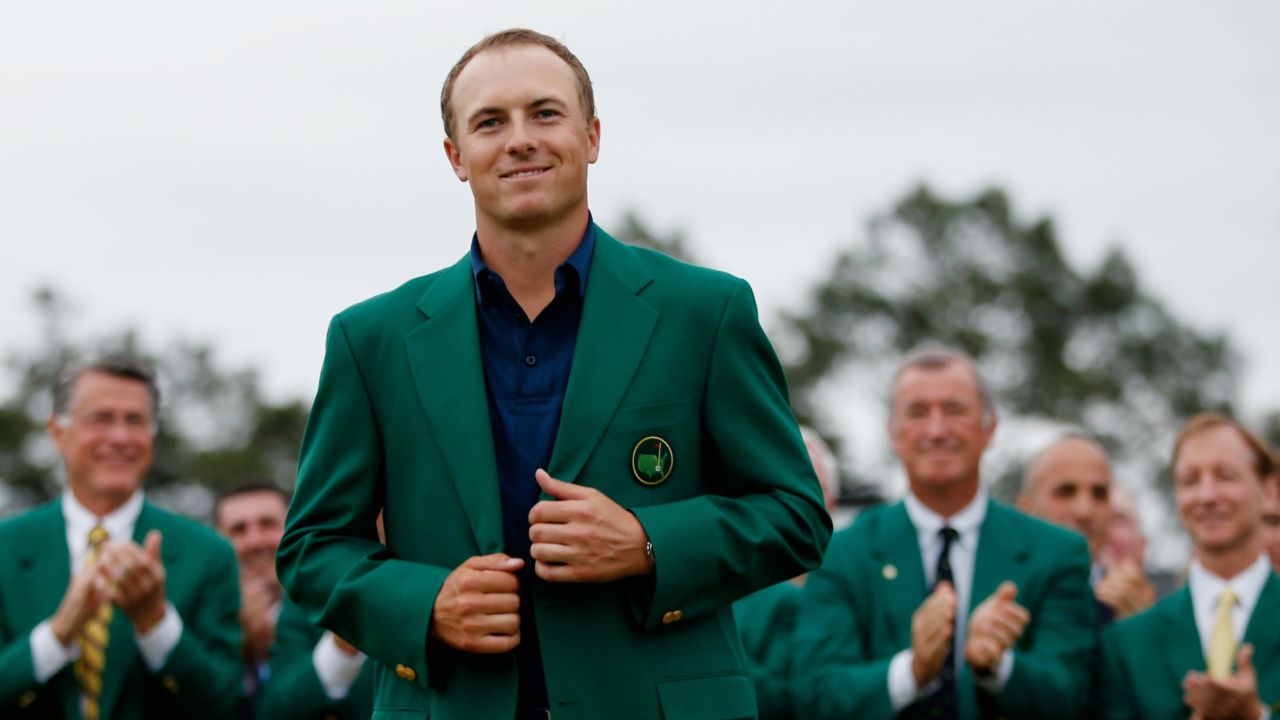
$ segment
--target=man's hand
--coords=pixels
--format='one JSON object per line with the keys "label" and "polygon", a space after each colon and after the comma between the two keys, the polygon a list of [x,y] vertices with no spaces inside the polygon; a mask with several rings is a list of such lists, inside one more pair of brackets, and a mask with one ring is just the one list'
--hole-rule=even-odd
{"label": "man's hand", "polygon": [[597,490],[563,482],[552,477],[540,468],[534,475],[541,488],[556,500],[538,502],[529,514],[531,550],[537,576],[552,582],[606,582],[631,576],[649,574],[651,568],[644,551],[648,536],[634,515]]}
{"label": "man's hand", "polygon": [[970,618],[965,647],[965,659],[974,670],[993,670],[1006,650],[1010,649],[1022,634],[1030,618],[1029,611],[1015,602],[1017,591],[1016,584],[1006,580],[986,599],[977,607]]}
{"label": "man's hand", "polygon": [[359,649],[335,634],[333,636],[334,643],[338,650],[349,656],[354,656],[361,652]]}
{"label": "man's hand", "polygon": [[470,557],[446,578],[437,596],[432,612],[429,633],[431,637],[459,650],[474,653],[503,653],[514,649],[520,642],[519,583],[515,573],[525,565],[523,560],[502,554]]}
{"label": "man's hand", "polygon": [[1256,673],[1252,665],[1253,648],[1249,643],[1241,647],[1237,659],[1237,672],[1226,679],[1216,680],[1201,672],[1190,672],[1183,679],[1184,701],[1193,711],[1192,720],[1255,720],[1261,716],[1264,708],[1258,696]]}
{"label": "man's hand", "polygon": [[912,670],[918,688],[923,687],[934,679],[941,671],[946,658],[948,646],[954,634],[957,605],[957,597],[950,583],[940,581],[927,599],[917,608],[912,619],[912,647],[913,653]]}
{"label": "man's hand", "polygon": [[254,663],[266,660],[274,637],[276,619],[271,610],[280,599],[281,588],[273,577],[242,574],[240,584],[242,600],[240,611],[240,618],[243,634],[243,649],[246,659]]}
{"label": "man's hand", "polygon": [[1109,567],[1106,573],[1094,589],[1097,599],[1114,610],[1118,618],[1124,618],[1146,609],[1155,603],[1155,594],[1143,571],[1137,564],[1130,561],[1122,561]]}
{"label": "man's hand", "polygon": [[110,594],[109,580],[101,570],[101,565],[97,563],[83,567],[74,574],[57,610],[50,620],[51,629],[57,641],[65,647],[79,634],[88,620],[96,614],[103,603],[109,602]]}
{"label": "man's hand", "polygon": [[159,531],[153,530],[147,534],[141,547],[131,541],[119,542],[108,541],[104,546],[97,561],[111,582],[111,601],[129,617],[136,631],[141,634],[147,633],[165,617],[167,599],[165,585],[166,574],[160,555],[162,537]]}

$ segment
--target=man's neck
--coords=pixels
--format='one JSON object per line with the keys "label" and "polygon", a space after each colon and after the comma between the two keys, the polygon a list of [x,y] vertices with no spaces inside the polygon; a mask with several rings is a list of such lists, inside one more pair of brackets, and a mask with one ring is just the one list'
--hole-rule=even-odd
{"label": "man's neck", "polygon": [[951,518],[971,503],[977,495],[979,487],[978,478],[939,485],[912,482],[910,485],[912,494],[926,507],[945,519]]}
{"label": "man's neck", "polygon": [[1264,551],[1261,533],[1254,532],[1252,536],[1232,547],[1212,550],[1197,548],[1195,552],[1196,557],[1204,568],[1214,575],[1225,580],[1230,580],[1251,566]]}
{"label": "man's neck", "polygon": [[70,491],[77,502],[96,517],[100,519],[107,516],[124,505],[132,497],[132,493],[122,496],[111,495],[99,496],[80,491],[73,486]]}
{"label": "man's neck", "polygon": [[585,204],[580,211],[553,223],[527,228],[513,228],[499,224],[484,216],[477,215],[477,240],[484,263],[501,277],[511,295],[532,322],[555,296],[555,270],[570,257],[581,241],[586,230],[589,216]]}

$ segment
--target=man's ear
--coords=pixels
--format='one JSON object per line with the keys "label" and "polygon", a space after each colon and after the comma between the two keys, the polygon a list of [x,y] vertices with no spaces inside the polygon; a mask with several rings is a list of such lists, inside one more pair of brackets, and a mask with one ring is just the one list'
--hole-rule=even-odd
{"label": "man's ear", "polygon": [[594,116],[588,126],[588,134],[589,144],[588,163],[595,163],[598,159],[600,143],[600,131],[601,127],[599,118]]}
{"label": "man's ear", "polygon": [[461,182],[467,182],[469,177],[462,163],[461,157],[461,153],[451,138],[446,137],[443,142],[443,147],[447,158],[455,174]]}

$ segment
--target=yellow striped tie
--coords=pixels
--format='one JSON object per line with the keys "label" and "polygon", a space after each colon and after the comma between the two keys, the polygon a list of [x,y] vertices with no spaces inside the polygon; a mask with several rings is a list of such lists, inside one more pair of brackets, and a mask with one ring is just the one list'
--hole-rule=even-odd
{"label": "yellow striped tie", "polygon": [[[109,628],[114,607],[109,603],[103,603],[95,615],[86,622],[76,639],[81,651],[80,658],[76,661],[74,670],[83,692],[83,707],[85,720],[99,720],[103,672],[105,664],[105,653],[109,637]],[[89,549],[85,560],[86,567],[95,563],[102,545],[108,538],[108,532],[100,526],[96,526],[89,532]]]}
{"label": "yellow striped tie", "polygon": [[1230,613],[1238,600],[1236,595],[1230,587],[1224,589],[1219,598],[1214,625],[1210,639],[1209,653],[1207,660],[1209,677],[1216,679],[1225,679],[1231,676],[1237,641]]}

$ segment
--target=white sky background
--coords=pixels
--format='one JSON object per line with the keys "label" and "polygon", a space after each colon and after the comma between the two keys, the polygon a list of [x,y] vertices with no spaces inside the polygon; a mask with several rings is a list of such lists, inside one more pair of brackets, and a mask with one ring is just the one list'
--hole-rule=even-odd
{"label": "white sky background", "polygon": [[179,336],[215,341],[224,366],[258,365],[272,396],[311,395],[318,374],[327,319],[341,308],[461,257],[474,227],[470,196],[443,159],[437,93],[447,70],[467,46],[492,30],[523,24],[566,40],[593,75],[603,128],[601,160],[591,171],[592,208],[606,229],[632,207],[658,230],[683,229],[701,261],[747,278],[756,289],[766,326],[785,308],[796,308],[842,243],[863,235],[863,221],[924,180],[951,197],[968,197],[991,183],[1007,189],[1023,219],[1050,213],[1070,258],[1088,270],[1117,242],[1137,265],[1143,283],[1200,330],[1226,330],[1247,359],[1242,398],[1249,414],[1280,406],[1280,333],[1276,333],[1280,260],[1280,2],[1098,2],[692,3],[487,2],[483,3],[274,1],[61,3],[0,0],[0,351],[7,354],[36,341],[28,295],[39,283],[53,283],[82,311],[72,329],[87,337],[135,324],[152,345]]}

